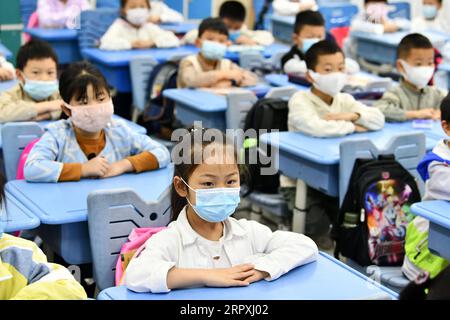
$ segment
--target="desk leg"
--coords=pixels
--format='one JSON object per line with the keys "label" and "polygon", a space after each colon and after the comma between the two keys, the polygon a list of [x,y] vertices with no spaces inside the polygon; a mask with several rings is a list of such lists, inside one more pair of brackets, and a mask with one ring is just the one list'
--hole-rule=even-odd
{"label": "desk leg", "polygon": [[307,192],[307,187],[306,183],[302,180],[298,179],[297,182],[296,191],[295,204],[293,212],[292,225],[292,231],[299,233],[305,233],[306,208]]}

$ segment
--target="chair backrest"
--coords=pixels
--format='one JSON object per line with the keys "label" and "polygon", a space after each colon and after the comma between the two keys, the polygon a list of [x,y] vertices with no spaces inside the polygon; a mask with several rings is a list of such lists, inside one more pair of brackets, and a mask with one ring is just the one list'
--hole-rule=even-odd
{"label": "chair backrest", "polygon": [[260,67],[264,65],[264,59],[261,53],[258,51],[248,50],[250,51],[244,51],[240,52],[239,57],[239,66],[243,68],[249,70],[256,67]]}
{"label": "chair backrest", "polygon": [[120,0],[96,0],[96,8],[110,8],[119,9],[120,7]]}
{"label": "chair backrest", "polygon": [[130,73],[132,89],[133,101],[133,105],[141,112],[144,110],[146,101],[148,84],[150,75],[155,67],[158,63],[156,60],[151,57],[147,56],[141,56],[139,57],[135,57],[130,60]]}
{"label": "chair backrest", "polygon": [[[233,138],[237,149],[239,150],[242,145],[244,137],[242,130],[236,130],[239,129],[243,129],[245,125],[246,116],[258,99],[255,94],[249,91],[250,92],[231,93],[227,95],[226,125],[226,128],[233,130]],[[230,134],[227,133],[227,137],[231,138]]]}
{"label": "chair backrest", "polygon": [[271,64],[273,69],[277,70],[281,70],[282,68],[281,63],[282,57],[288,52],[284,51],[278,51],[269,59],[270,63]]}
{"label": "chair backrest", "polygon": [[272,3],[268,3],[267,11],[264,13],[262,12],[264,8],[266,0],[253,0],[253,7],[255,19],[255,29],[260,29],[269,30],[270,28],[270,17],[273,12],[273,8]]}
{"label": "chair backrest", "polygon": [[320,6],[319,10],[322,14],[326,22],[326,29],[329,30],[334,28],[350,26],[352,18],[358,13],[358,8],[356,5],[347,3],[340,4],[331,4],[324,6]]}
{"label": "chair backrest", "polygon": [[357,139],[345,141],[340,144],[339,182],[339,193],[340,203],[341,205],[348,187],[349,181],[352,173],[355,160],[359,158],[364,159],[371,159],[376,158],[381,154],[390,154],[394,155],[396,160],[415,177],[419,183],[419,188],[422,194],[424,184],[420,185],[421,180],[416,169],[418,164],[425,154],[425,134],[419,133],[406,133],[397,135],[392,137],[384,150],[380,150],[368,139]]}
{"label": "chair backrest", "polygon": [[26,27],[28,24],[29,19],[33,12],[35,12],[37,8],[37,0],[20,0],[20,11],[22,24]]}
{"label": "chair backrest", "polygon": [[127,240],[133,228],[142,227],[155,227],[166,226],[170,221],[170,187],[162,193],[157,201],[148,203],[144,201],[132,190],[127,189],[107,190],[99,190],[90,193],[87,200],[88,208],[88,224],[92,255],[93,260],[94,278],[99,289],[102,290],[106,288],[114,286],[115,267],[122,246]]}
{"label": "chair backrest", "polygon": [[402,18],[410,20],[411,18],[411,7],[410,3],[406,2],[396,2],[394,3],[389,3],[389,6],[393,8],[393,10],[388,13],[389,18],[393,19],[396,18]]}
{"label": "chair backrest", "polygon": [[2,131],[1,129],[3,155],[6,177],[7,181],[15,179],[17,174],[17,168],[21,154],[26,146],[33,140],[42,136],[44,131],[38,123],[34,122],[18,122],[14,123],[8,123],[2,126]]}
{"label": "chair backrest", "polygon": [[119,17],[119,10],[115,9],[107,8],[102,8],[104,9],[88,10],[82,11],[80,15],[80,28],[78,31],[78,38],[80,50],[83,56],[83,49],[95,47],[99,46],[99,40],[111,25],[115,19]]}
{"label": "chair backrest", "polygon": [[297,90],[294,86],[286,86],[284,87],[275,87],[270,89],[265,96],[265,98],[277,98],[285,100],[289,100],[291,97]]}

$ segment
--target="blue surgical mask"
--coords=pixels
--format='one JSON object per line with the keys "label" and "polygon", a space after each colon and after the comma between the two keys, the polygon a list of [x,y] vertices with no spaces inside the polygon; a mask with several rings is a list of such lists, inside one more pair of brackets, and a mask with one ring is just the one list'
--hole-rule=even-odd
{"label": "blue surgical mask", "polygon": [[223,44],[214,41],[204,40],[202,44],[201,51],[202,54],[206,59],[211,60],[221,60],[225,55],[227,50],[227,46]]}
{"label": "blue surgical mask", "polygon": [[423,15],[427,20],[432,20],[437,16],[438,10],[436,6],[434,5],[430,5],[424,4],[422,9]]}
{"label": "blue surgical mask", "polygon": [[320,41],[322,39],[316,38],[307,38],[302,40],[302,47],[301,49],[303,53],[306,53],[310,48],[312,46],[316,43]]}
{"label": "blue surgical mask", "polygon": [[204,220],[210,222],[220,222],[225,220],[234,213],[240,202],[240,188],[222,188],[200,189],[192,189],[183,179],[183,181],[189,188],[195,192],[196,205],[192,205],[186,197],[186,199],[198,216]]}
{"label": "blue surgical mask", "polygon": [[58,90],[58,80],[50,81],[43,81],[31,80],[25,79],[25,83],[23,87],[24,91],[33,99],[37,101],[41,101],[46,99]]}
{"label": "blue surgical mask", "polygon": [[239,29],[238,31],[234,31],[229,33],[229,36],[230,42],[231,40],[234,44],[241,35],[241,31]]}

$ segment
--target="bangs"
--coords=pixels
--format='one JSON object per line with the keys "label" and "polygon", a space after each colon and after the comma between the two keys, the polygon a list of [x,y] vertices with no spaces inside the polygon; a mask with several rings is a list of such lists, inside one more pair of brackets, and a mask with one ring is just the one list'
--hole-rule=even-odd
{"label": "bangs", "polygon": [[104,91],[110,96],[109,88],[104,78],[100,78],[90,74],[83,74],[78,77],[75,82],[74,80],[70,89],[68,90],[73,93],[72,98],[78,101],[88,98],[87,90],[89,85],[92,85],[94,92],[96,96]]}

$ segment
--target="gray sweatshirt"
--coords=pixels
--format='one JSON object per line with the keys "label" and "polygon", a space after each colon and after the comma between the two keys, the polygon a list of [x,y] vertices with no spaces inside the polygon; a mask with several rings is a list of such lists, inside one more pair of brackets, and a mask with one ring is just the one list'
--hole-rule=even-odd
{"label": "gray sweatshirt", "polygon": [[399,85],[388,90],[384,93],[383,97],[374,104],[374,106],[380,109],[383,113],[387,121],[406,121],[406,111],[413,111],[430,108],[439,109],[442,101],[448,93],[433,86],[428,86],[420,90],[414,88],[403,80],[401,80]]}

